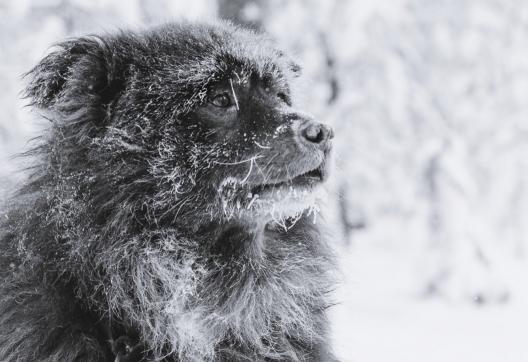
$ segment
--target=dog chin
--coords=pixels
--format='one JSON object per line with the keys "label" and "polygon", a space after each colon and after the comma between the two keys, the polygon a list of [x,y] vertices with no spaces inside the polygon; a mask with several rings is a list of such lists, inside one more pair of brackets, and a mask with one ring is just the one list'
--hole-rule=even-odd
{"label": "dog chin", "polygon": [[299,217],[308,210],[315,216],[318,211],[318,201],[321,197],[323,193],[323,187],[319,184],[300,187],[288,186],[270,190],[260,194],[248,194],[249,201],[240,216],[250,219],[258,219],[262,220],[266,223],[273,222],[284,226]]}
{"label": "dog chin", "polygon": [[318,207],[318,201],[324,196],[323,183],[323,179],[310,177],[297,183],[287,182],[273,184],[263,185],[251,188],[234,178],[226,179],[221,185],[219,192],[224,216],[229,220],[234,219],[243,219],[260,222],[268,223],[273,220],[282,225],[286,220],[299,217],[307,210],[316,214]]}

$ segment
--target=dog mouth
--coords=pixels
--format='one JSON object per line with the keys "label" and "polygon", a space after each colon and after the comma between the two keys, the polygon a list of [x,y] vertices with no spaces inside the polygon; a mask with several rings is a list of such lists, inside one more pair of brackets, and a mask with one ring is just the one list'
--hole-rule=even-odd
{"label": "dog mouth", "polygon": [[264,183],[256,186],[251,189],[252,194],[260,194],[271,191],[284,188],[305,189],[312,187],[323,182],[326,178],[326,172],[325,167],[322,161],[317,167],[309,170],[303,173],[287,179],[281,180],[274,182]]}

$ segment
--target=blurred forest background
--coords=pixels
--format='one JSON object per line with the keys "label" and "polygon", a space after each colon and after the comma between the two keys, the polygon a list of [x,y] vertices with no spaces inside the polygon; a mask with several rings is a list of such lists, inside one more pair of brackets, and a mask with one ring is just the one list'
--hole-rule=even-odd
{"label": "blurred forest background", "polygon": [[528,361],[528,346],[524,339],[528,334],[528,187],[528,1],[522,0],[208,0],[126,0],[0,0],[0,199],[24,177],[20,160],[12,157],[23,149],[42,123],[26,106],[21,94],[24,83],[22,77],[45,54],[51,44],[70,36],[146,26],[180,18],[209,19],[220,17],[270,33],[286,49],[293,53],[303,66],[306,81],[302,88],[304,107],[336,129],[336,173],[330,189],[329,220],[335,227],[335,242],[343,269],[342,283],[336,294],[339,304],[333,311],[335,348],[344,361],[480,361]]}

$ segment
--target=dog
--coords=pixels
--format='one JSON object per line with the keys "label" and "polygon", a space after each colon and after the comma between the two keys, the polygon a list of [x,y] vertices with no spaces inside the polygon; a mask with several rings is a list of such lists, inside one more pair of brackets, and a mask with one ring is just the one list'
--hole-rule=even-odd
{"label": "dog", "polygon": [[301,68],[267,36],[224,23],[180,23],[165,24],[151,29],[69,39],[59,44],[28,73],[26,94],[32,104],[50,124],[29,154],[35,161],[27,181],[6,208],[0,231],[0,361],[131,361],[136,360],[201,361],[334,361],[329,342],[326,309],[333,303],[329,294],[334,287],[334,258],[317,215],[322,186],[328,178],[333,130],[296,108],[295,83]]}

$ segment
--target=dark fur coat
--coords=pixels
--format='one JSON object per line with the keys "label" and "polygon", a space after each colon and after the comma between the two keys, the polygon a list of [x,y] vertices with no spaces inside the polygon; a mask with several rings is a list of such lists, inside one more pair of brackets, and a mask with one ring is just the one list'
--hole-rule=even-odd
{"label": "dark fur coat", "polygon": [[[316,187],[298,186],[293,182],[313,183],[316,176],[323,180],[329,147],[321,141],[329,133],[296,109],[292,84],[298,75],[299,68],[266,37],[226,24],[182,24],[170,24],[142,32],[129,32],[72,39],[57,45],[28,75],[27,95],[34,107],[49,120],[49,126],[28,155],[35,160],[28,181],[5,206],[0,227],[0,361],[106,361],[134,359],[184,361],[333,361],[328,346],[326,310],[330,305],[328,293],[332,288],[333,258],[320,230],[320,218],[314,223],[317,207]],[[306,121],[312,124],[304,131],[302,151],[296,138]],[[264,90],[279,89],[271,98],[254,86]],[[228,91],[212,97],[210,93],[219,87]]]}

